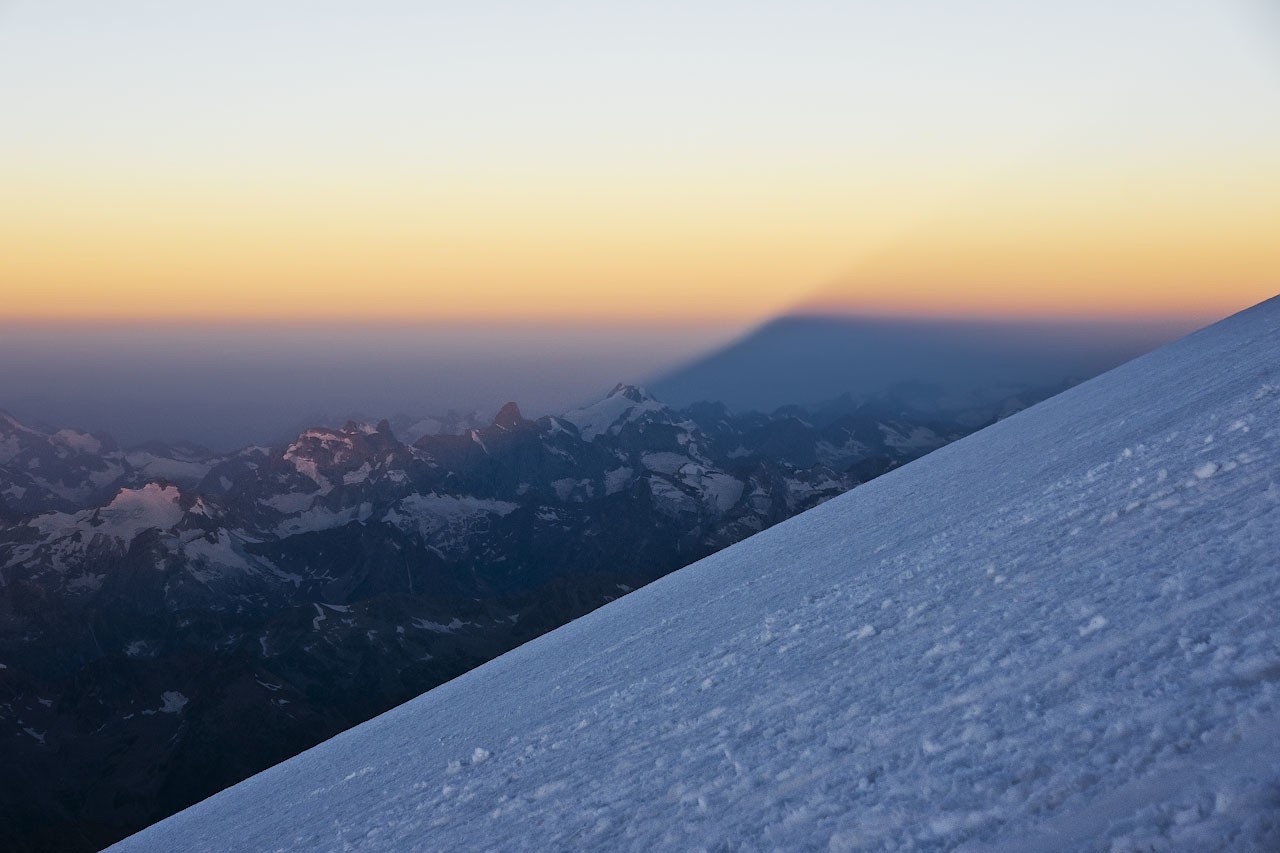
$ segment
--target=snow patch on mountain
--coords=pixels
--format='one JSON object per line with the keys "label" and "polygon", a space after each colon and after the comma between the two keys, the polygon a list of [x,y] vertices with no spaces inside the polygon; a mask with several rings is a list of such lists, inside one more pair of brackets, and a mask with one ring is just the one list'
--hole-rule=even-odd
{"label": "snow patch on mountain", "polygon": [[0,440],[0,465],[7,465],[22,452],[22,443],[16,435],[5,435]]}
{"label": "snow patch on mountain", "polygon": [[696,512],[698,507],[698,500],[664,478],[652,475],[647,478],[656,507],[666,515],[674,517],[684,513]]}
{"label": "snow patch on mountain", "polygon": [[50,437],[51,442],[56,446],[74,453],[94,454],[102,451],[102,442],[91,434],[72,429],[63,429],[55,432]]}
{"label": "snow patch on mountain", "polygon": [[185,695],[178,691],[167,691],[161,694],[161,705],[158,712],[168,714],[176,714],[181,712],[183,708],[187,705],[189,700]]}
{"label": "snow patch on mountain", "polygon": [[838,444],[828,441],[818,441],[815,446],[815,454],[821,463],[828,466],[837,466],[866,455],[868,450],[865,444],[850,437],[845,441]]}
{"label": "snow patch on mountain", "polygon": [[455,617],[448,623],[442,623],[434,622],[424,618],[417,618],[413,620],[414,627],[435,633],[446,634],[451,634],[462,628],[472,625],[472,622],[465,622]]}
{"label": "snow patch on mountain", "polygon": [[213,463],[207,460],[188,460],[164,457],[146,450],[134,450],[126,453],[124,457],[129,464],[149,479],[165,479],[184,486],[193,487],[211,470]]}
{"label": "snow patch on mountain", "polygon": [[562,478],[552,481],[551,485],[560,501],[587,500],[594,496],[594,484],[589,478]]}
{"label": "snow patch on mountain", "polygon": [[719,513],[726,513],[735,506],[742,496],[745,486],[743,482],[726,473],[707,469],[702,466],[690,463],[681,470],[682,480],[701,493],[710,508]]}
{"label": "snow patch on mountain", "polygon": [[632,469],[625,466],[607,471],[604,476],[605,482],[605,490],[607,495],[612,495],[625,490],[632,480],[634,473]]}
{"label": "snow patch on mountain", "polygon": [[[321,489],[326,491],[332,488],[332,483],[319,471],[319,464],[316,457],[327,457],[329,464],[340,463],[351,456],[354,450],[353,437],[333,430],[316,428],[304,431],[296,440],[287,447],[282,456],[285,461],[291,463],[298,473],[314,481]],[[352,424],[353,432],[361,432],[356,425]]]}
{"label": "snow patch on mountain", "polygon": [[[24,525],[39,533],[39,538],[10,547],[5,565],[12,568],[47,555],[50,567],[59,573],[78,567],[85,552],[97,543],[108,541],[117,551],[122,550],[139,535],[149,530],[168,531],[180,522],[188,512],[203,514],[206,509],[197,497],[186,511],[180,505],[182,494],[176,486],[151,482],[140,489],[121,489],[110,503],[103,507],[71,513],[53,512],[41,514],[27,520]],[[70,581],[69,586],[82,592],[97,589],[101,583],[100,575],[81,574]]]}
{"label": "snow patch on mountain", "polygon": [[919,450],[932,449],[947,443],[932,430],[926,427],[915,426],[903,431],[892,426],[880,423],[879,428],[883,434],[885,445],[900,450]]}
{"label": "snow patch on mountain", "polygon": [[500,500],[432,493],[410,495],[402,499],[384,515],[382,520],[405,529],[416,530],[426,537],[449,528],[461,533],[471,520],[489,514],[503,516],[517,509],[517,504]]}
{"label": "snow patch on mountain", "polygon": [[220,570],[229,568],[241,571],[250,571],[254,568],[243,550],[243,543],[226,530],[219,530],[210,535],[197,537],[184,543],[180,549],[192,562],[195,567],[214,567]]}
{"label": "snow patch on mountain", "polygon": [[179,505],[181,493],[177,486],[149,483],[139,489],[122,489],[106,507],[89,512],[85,524],[99,534],[108,535],[127,542],[145,530],[154,529],[166,530],[177,524],[183,517],[184,511]]}
{"label": "snow patch on mountain", "polygon": [[283,520],[275,529],[276,535],[284,537],[326,530],[356,522],[365,522],[373,515],[373,505],[369,502],[363,502],[359,504],[335,510],[323,505],[314,505]]}
{"label": "snow patch on mountain", "polygon": [[284,492],[260,499],[259,503],[285,514],[293,514],[301,512],[311,507],[317,497],[315,493],[295,492]]}
{"label": "snow patch on mountain", "polygon": [[343,475],[342,481],[344,485],[353,485],[365,482],[369,479],[372,469],[369,462],[365,460],[359,468]]}
{"label": "snow patch on mountain", "polygon": [[676,475],[690,460],[688,456],[672,452],[655,452],[643,454],[641,458],[641,464],[648,470],[670,476]]}

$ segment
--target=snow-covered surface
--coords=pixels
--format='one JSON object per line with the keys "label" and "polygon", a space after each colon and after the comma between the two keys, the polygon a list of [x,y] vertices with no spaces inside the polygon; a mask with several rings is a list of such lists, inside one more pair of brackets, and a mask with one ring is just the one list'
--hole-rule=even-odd
{"label": "snow-covered surface", "polygon": [[136,469],[149,479],[165,479],[187,486],[194,487],[208,472],[212,467],[213,463],[207,460],[193,460],[166,458],[144,450],[135,450],[126,454],[125,459]]}
{"label": "snow-covered surface", "polygon": [[[315,493],[289,491],[263,499],[259,502],[285,514],[294,514],[299,513],[311,507],[316,499]],[[230,488],[229,484],[226,488]]]}
{"label": "snow-covered surface", "polygon": [[623,466],[606,472],[604,476],[606,494],[612,495],[624,490],[628,486],[632,479],[634,473],[631,468]]}
{"label": "snow-covered surface", "polygon": [[102,448],[102,443],[98,438],[82,431],[71,429],[63,429],[57,431],[51,436],[51,440],[54,445],[76,453],[98,453]]}
{"label": "snow-covered surface", "polygon": [[[184,514],[179,505],[181,494],[178,487],[149,482],[140,489],[121,489],[107,506],[94,510],[85,510],[71,516],[63,513],[51,513],[34,518],[28,524],[43,529],[71,528],[85,535],[99,534],[111,536],[125,542],[130,541],[145,530],[153,528],[166,530],[179,522]],[[70,524],[64,519],[74,519]]]}
{"label": "snow-covered surface", "polygon": [[686,481],[702,492],[708,504],[718,512],[726,513],[736,504],[741,497],[745,487],[744,483],[725,473],[716,471],[708,471],[701,466],[689,464],[682,473]]}
{"label": "snow-covered surface", "polygon": [[243,551],[241,543],[227,530],[219,530],[208,536],[200,536],[183,543],[181,550],[197,569],[210,566],[251,571],[253,566]]}
{"label": "snow-covered surface", "polygon": [[619,600],[126,840],[118,850],[758,849],[1251,850],[1280,848],[1280,320],[1280,300],[1273,300],[977,433]]}
{"label": "snow-covered surface", "polygon": [[641,462],[646,469],[652,471],[670,476],[674,476],[690,460],[687,455],[671,452],[654,452],[641,455]]}
{"label": "snow-covered surface", "polygon": [[447,528],[463,528],[474,519],[490,514],[502,516],[514,511],[518,506],[514,503],[491,499],[431,493],[409,495],[402,499],[384,515],[383,520],[406,529],[418,529],[425,537]]}
{"label": "snow-covered surface", "polygon": [[[153,529],[169,534],[172,547],[179,548],[182,543],[172,536],[172,529],[188,515],[206,515],[206,508],[201,499],[195,498],[186,511],[180,504],[182,493],[175,485],[149,483],[138,489],[121,489],[107,506],[72,513],[50,512],[29,518],[24,525],[37,535],[29,541],[12,547],[8,553],[8,565],[15,566],[38,557],[41,551],[42,537],[46,537],[50,568],[59,572],[83,570],[83,556],[88,548],[95,543],[112,542],[115,548],[122,550],[140,534]],[[102,581],[101,575],[81,574],[68,582],[71,588],[82,592],[97,589]],[[4,574],[0,572],[0,583],[5,582]]]}
{"label": "snow-covered surface", "polygon": [[880,424],[879,428],[883,435],[886,446],[901,450],[927,450],[942,446],[946,442],[930,429],[923,427],[913,427],[905,434],[885,424]]}
{"label": "snow-covered surface", "polygon": [[366,522],[373,514],[373,505],[369,502],[363,502],[357,505],[336,510],[317,505],[288,517],[275,528],[276,535],[284,537],[331,529],[355,522]]}
{"label": "snow-covered surface", "polygon": [[162,703],[160,708],[158,709],[160,713],[176,714],[180,712],[188,702],[187,696],[177,691],[165,691],[161,697]]}
{"label": "snow-covered surface", "polygon": [[667,480],[651,475],[648,480],[655,504],[659,511],[673,517],[677,516],[682,513],[694,512],[698,508],[696,499]]}

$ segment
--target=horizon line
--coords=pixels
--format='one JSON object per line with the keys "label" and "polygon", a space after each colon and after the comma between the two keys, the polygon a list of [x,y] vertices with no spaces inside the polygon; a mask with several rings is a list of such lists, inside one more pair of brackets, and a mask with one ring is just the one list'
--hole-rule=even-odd
{"label": "horizon line", "polygon": [[955,324],[1032,325],[1067,324],[1102,324],[1109,325],[1210,323],[1251,307],[1254,303],[1224,310],[1073,310],[1060,312],[982,311],[897,311],[880,306],[864,311],[853,306],[827,307],[801,304],[768,315],[716,316],[705,315],[683,316],[657,315],[627,317],[590,315],[520,317],[511,315],[442,317],[393,315],[235,316],[157,315],[153,316],[49,315],[0,315],[0,331],[165,329],[238,330],[271,329],[299,330],[345,328],[350,329],[455,330],[486,329],[537,330],[650,329],[753,328],[788,319],[859,320],[877,322],[915,322],[940,325]]}

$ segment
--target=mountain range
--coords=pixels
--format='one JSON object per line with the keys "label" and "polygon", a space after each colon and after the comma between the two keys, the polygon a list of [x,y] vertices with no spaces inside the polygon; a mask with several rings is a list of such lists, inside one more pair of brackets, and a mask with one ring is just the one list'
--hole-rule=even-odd
{"label": "mountain range", "polygon": [[[1068,850],[1274,850],[1280,848],[1280,631],[1280,301],[1279,297],[1012,416],[673,573],[144,831],[114,848],[124,851],[564,849]],[[649,487],[659,506],[722,513],[735,492],[700,461],[687,472],[661,457],[665,489]],[[547,424],[539,433],[612,435],[617,395],[591,415]],[[714,445],[671,423],[669,454]],[[759,495],[765,475],[724,472],[744,485],[735,507]],[[602,485],[583,477],[555,507]],[[521,429],[513,411],[484,443]],[[451,443],[460,459],[476,440],[462,437]],[[330,482],[345,468],[316,471]],[[630,411],[652,406],[641,394]],[[631,421],[615,437],[625,446]]]}
{"label": "mountain range", "polygon": [[217,455],[196,446],[154,443],[122,449],[107,434],[30,426],[0,415],[0,758],[11,771],[0,778],[0,820],[9,830],[8,849],[96,849],[342,731],[687,564],[783,521],[1059,390],[1023,388],[1015,395],[941,406],[938,391],[917,385],[858,400],[847,396],[816,406],[737,414],[711,402],[673,409],[637,386],[619,385],[604,399],[561,415],[528,420],[512,402],[485,424],[467,414],[310,427],[285,444]]}

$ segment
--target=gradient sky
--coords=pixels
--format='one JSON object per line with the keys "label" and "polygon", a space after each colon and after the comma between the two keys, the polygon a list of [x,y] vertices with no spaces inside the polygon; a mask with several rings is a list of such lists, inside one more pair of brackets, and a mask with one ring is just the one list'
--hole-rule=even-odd
{"label": "gradient sky", "polygon": [[1085,0],[1073,3],[983,2],[465,2],[0,2],[0,321],[248,320],[750,322],[793,308],[884,314],[1223,316],[1280,290],[1280,13],[1270,0]]}

